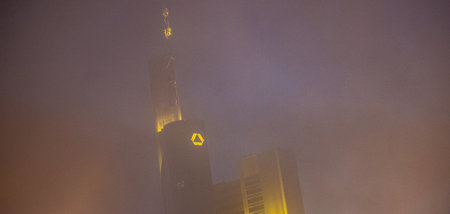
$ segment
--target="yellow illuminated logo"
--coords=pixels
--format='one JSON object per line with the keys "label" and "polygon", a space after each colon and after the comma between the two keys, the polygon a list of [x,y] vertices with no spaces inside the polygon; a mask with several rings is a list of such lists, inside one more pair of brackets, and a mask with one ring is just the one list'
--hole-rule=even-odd
{"label": "yellow illuminated logo", "polygon": [[192,143],[196,146],[202,146],[204,142],[204,139],[200,133],[193,133],[192,137],[191,138]]}

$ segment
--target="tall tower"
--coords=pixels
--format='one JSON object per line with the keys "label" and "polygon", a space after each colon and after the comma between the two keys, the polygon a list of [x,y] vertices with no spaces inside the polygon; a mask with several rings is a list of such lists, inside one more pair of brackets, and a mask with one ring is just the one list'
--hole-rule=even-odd
{"label": "tall tower", "polygon": [[[181,110],[176,85],[176,81],[174,69],[174,57],[172,53],[171,46],[172,30],[169,23],[169,12],[168,8],[163,8],[162,14],[164,22],[163,26],[164,26],[163,32],[165,49],[163,54],[151,62],[150,77],[150,84],[151,94],[155,124],[156,133],[160,133],[164,126],[170,122],[177,121],[182,119]],[[163,156],[159,139],[158,141],[158,159],[160,171],[162,166]]]}
{"label": "tall tower", "polygon": [[151,93],[155,123],[155,129],[158,146],[158,158],[165,209],[165,214],[211,214],[214,212],[213,207],[213,199],[212,183],[208,152],[207,147],[208,142],[204,125],[202,121],[192,120],[182,120],[181,111],[177,92],[174,68],[174,56],[172,55],[170,42],[172,37],[172,30],[169,24],[169,9],[163,8],[162,15],[164,20],[163,41],[166,48],[165,52],[159,57],[155,59],[152,63],[150,74]]}

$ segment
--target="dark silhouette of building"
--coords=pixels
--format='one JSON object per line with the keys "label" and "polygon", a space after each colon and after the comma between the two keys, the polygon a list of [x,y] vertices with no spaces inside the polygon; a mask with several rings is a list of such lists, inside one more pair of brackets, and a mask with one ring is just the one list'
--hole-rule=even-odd
{"label": "dark silhouette of building", "polygon": [[187,120],[189,121],[178,121],[167,124],[160,133],[160,141],[164,159],[162,166],[162,188],[166,210],[166,214],[213,214],[213,197],[212,183],[209,159],[207,147],[207,139],[203,121]]}

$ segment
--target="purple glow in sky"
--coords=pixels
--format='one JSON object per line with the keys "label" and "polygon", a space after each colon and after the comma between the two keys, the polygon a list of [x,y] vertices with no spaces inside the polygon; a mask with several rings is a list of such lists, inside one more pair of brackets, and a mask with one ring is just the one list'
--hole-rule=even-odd
{"label": "purple glow in sky", "polygon": [[[287,148],[296,154],[301,188],[307,214],[376,214],[446,214],[450,212],[450,95],[450,5],[447,1],[403,0],[378,1],[358,0],[333,1],[329,0],[210,0],[169,1],[178,87],[184,118],[205,120],[209,135],[209,148],[214,182],[237,178],[237,162],[240,158],[276,147]],[[1,184],[2,193],[0,213],[96,213],[163,213],[153,131],[148,70],[150,59],[161,53],[162,30],[161,3],[157,1],[68,1],[40,0],[31,2],[19,1],[5,1],[1,3],[0,35],[1,47],[0,56]]]}

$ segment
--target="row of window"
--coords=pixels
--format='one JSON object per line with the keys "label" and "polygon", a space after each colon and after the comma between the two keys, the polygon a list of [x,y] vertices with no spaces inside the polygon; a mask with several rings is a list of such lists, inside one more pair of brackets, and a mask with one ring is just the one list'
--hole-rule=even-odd
{"label": "row of window", "polygon": [[244,179],[245,189],[247,194],[248,211],[253,214],[264,214],[264,203],[262,193],[261,185],[261,181],[258,175],[254,175],[252,176],[247,177]]}

